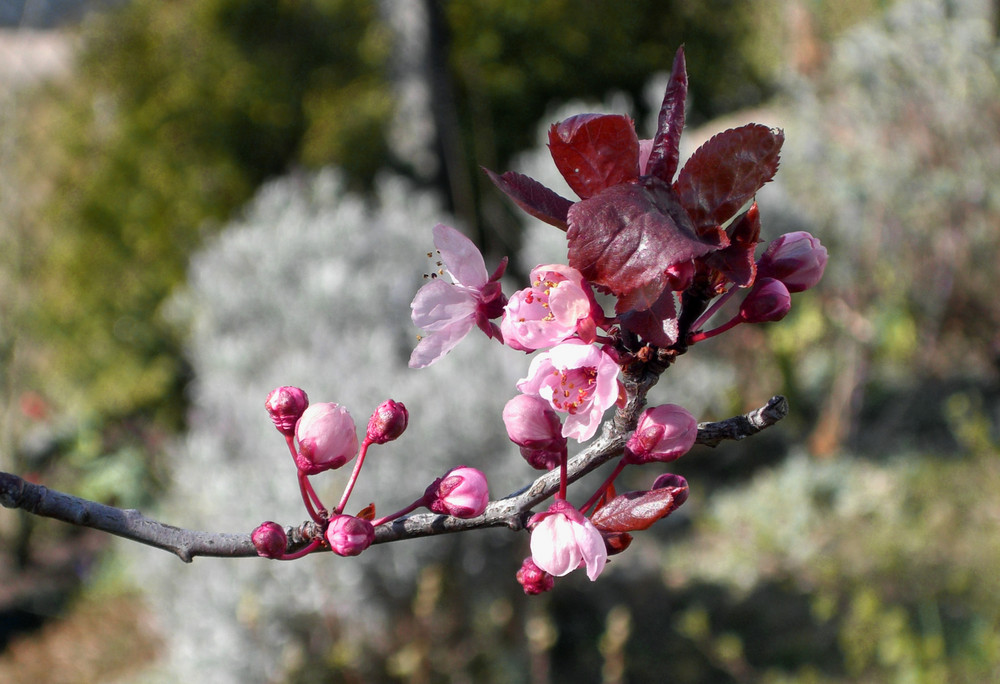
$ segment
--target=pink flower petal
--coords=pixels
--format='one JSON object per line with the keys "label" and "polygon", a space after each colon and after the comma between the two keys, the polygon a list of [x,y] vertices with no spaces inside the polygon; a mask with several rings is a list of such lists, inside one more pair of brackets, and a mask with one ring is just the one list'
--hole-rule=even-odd
{"label": "pink flower petal", "polygon": [[436,248],[440,253],[445,267],[458,283],[473,288],[482,289],[488,281],[489,275],[486,269],[483,257],[479,250],[471,240],[455,229],[443,224],[438,224],[433,228],[434,243]]}

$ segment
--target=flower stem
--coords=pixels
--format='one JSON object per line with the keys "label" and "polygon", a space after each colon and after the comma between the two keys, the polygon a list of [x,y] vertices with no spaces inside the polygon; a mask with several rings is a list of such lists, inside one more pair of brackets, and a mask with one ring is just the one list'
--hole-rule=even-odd
{"label": "flower stem", "polygon": [[619,459],[618,463],[613,471],[610,475],[595,492],[585,505],[580,509],[581,513],[586,513],[605,493],[624,469],[627,464],[623,459]]}
{"label": "flower stem", "polygon": [[731,298],[738,288],[735,286],[732,287],[716,299],[708,309],[691,325],[690,329],[697,331]]}
{"label": "flower stem", "polygon": [[405,515],[425,504],[425,498],[421,497],[412,503],[396,512],[373,521],[371,523],[373,527],[378,527],[378,526],[396,519]]}
{"label": "flower stem", "polygon": [[325,510],[325,508],[315,492],[307,476],[302,471],[298,471],[298,478],[300,491],[305,506],[311,518],[318,523],[322,523],[323,519],[318,512]]}
{"label": "flower stem", "polygon": [[699,332],[690,335],[688,339],[688,344],[693,344],[713,337],[727,331],[743,321],[743,318],[738,314],[724,324],[712,330]]}
{"label": "flower stem", "polygon": [[345,489],[341,499],[334,512],[336,514],[341,514],[345,508],[364,462],[368,448],[373,442],[366,437],[361,446],[360,451],[353,470]]}
{"label": "flower stem", "polygon": [[280,557],[279,560],[293,560],[305,556],[319,548],[322,544],[322,540],[318,539],[313,539],[307,546],[300,550],[290,554],[286,554]]}

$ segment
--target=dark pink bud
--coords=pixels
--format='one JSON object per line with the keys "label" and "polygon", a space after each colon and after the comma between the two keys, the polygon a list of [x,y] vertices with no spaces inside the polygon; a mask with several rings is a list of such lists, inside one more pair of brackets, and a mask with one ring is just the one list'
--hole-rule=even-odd
{"label": "dark pink bud", "polygon": [[687,410],[677,405],[667,404],[645,410],[639,419],[636,429],[625,446],[624,457],[627,463],[638,464],[656,461],[667,462],[675,460],[688,451],[693,445],[697,436],[697,421]]}
{"label": "dark pink bud", "polygon": [[689,491],[688,481],[682,476],[669,473],[665,473],[656,478],[651,486],[650,491],[663,488],[669,488],[677,490],[673,494],[675,506],[678,507],[685,502],[688,497]]}
{"label": "dark pink bud", "polygon": [[351,515],[335,515],[330,519],[329,524],[325,533],[325,537],[333,552],[341,556],[357,556],[370,546],[374,539],[374,528],[369,521]]}
{"label": "dark pink bud", "polygon": [[790,292],[782,281],[772,278],[758,278],[753,287],[742,303],[740,309],[740,317],[745,321],[751,323],[771,322],[780,320],[786,316],[791,307]]}
{"label": "dark pink bud", "polygon": [[489,501],[488,483],[484,474],[476,468],[461,466],[453,469],[427,487],[424,494],[425,506],[434,512],[461,518],[475,518],[484,512]]}
{"label": "dark pink bud", "polygon": [[524,394],[513,397],[506,405],[502,415],[510,440],[521,447],[521,454],[534,469],[550,470],[560,463],[567,454],[567,439],[562,436],[562,425],[558,415],[551,407],[549,403],[537,396]]}
{"label": "dark pink bud", "polygon": [[782,281],[790,293],[805,291],[814,286],[822,277],[828,257],[827,251],[817,239],[807,232],[799,231],[782,235],[771,243],[758,262],[758,277],[774,278]]}
{"label": "dark pink bud", "polygon": [[369,440],[377,444],[383,444],[396,439],[405,431],[408,423],[408,411],[403,404],[390,399],[383,402],[373,413],[368,423],[366,435]]}
{"label": "dark pink bud", "polygon": [[536,595],[551,590],[554,585],[554,578],[551,574],[540,569],[530,557],[524,559],[521,568],[517,571],[516,576],[517,581],[522,585],[525,594],[532,595]]}
{"label": "dark pink bud", "polygon": [[252,533],[251,538],[259,556],[266,558],[275,559],[281,558],[285,553],[287,545],[287,537],[283,528],[275,522],[267,521],[258,526]]}
{"label": "dark pink bud", "polygon": [[325,402],[309,406],[303,413],[296,426],[296,436],[300,444],[295,459],[298,469],[309,476],[326,470],[340,467],[354,458],[359,447],[355,424],[348,411],[338,404]]}
{"label": "dark pink bud", "polygon": [[274,389],[269,393],[265,402],[265,406],[277,430],[287,436],[292,436],[295,431],[295,426],[298,420],[309,405],[308,397],[304,391],[296,387],[285,386]]}

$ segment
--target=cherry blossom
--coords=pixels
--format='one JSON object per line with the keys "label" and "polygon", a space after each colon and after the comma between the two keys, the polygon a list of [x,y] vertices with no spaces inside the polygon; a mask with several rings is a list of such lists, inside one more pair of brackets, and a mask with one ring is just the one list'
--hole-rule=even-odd
{"label": "cherry blossom", "polygon": [[426,506],[433,512],[445,514],[460,518],[471,518],[479,516],[484,512],[489,501],[488,483],[484,474],[476,468],[461,466],[453,469],[433,482],[425,491]]}
{"label": "cherry blossom", "polygon": [[477,325],[490,337],[502,338],[498,326],[491,320],[499,317],[506,302],[498,282],[507,266],[505,257],[491,277],[487,272],[483,257],[472,241],[456,230],[443,224],[438,224],[433,228],[434,244],[441,257],[445,273],[450,276],[452,283],[436,277],[418,291],[411,304],[413,324],[426,332],[413,351],[409,363],[410,368],[421,368],[431,365],[452,349]]}
{"label": "cherry blossom", "polygon": [[522,393],[542,397],[555,411],[568,414],[562,429],[562,435],[582,442],[591,438],[595,433],[605,412],[617,399],[619,390],[617,381],[618,365],[612,357],[596,346],[587,344],[577,339],[570,339],[535,357],[530,364],[527,377],[518,381],[517,386]]}
{"label": "cherry blossom", "polygon": [[547,401],[537,396],[522,394],[514,397],[505,405],[502,416],[510,440],[519,445],[522,456],[534,469],[549,470],[560,464],[567,455],[567,440],[562,434],[562,424],[558,416]]}
{"label": "cherry blossom", "polygon": [[818,239],[803,230],[782,235],[769,245],[758,262],[758,272],[760,276],[773,278],[782,281],[790,293],[800,292],[809,289],[818,283],[824,272],[828,257],[827,252]]}
{"label": "cherry blossom", "polygon": [[686,409],[674,404],[666,404],[645,410],[638,420],[637,427],[625,447],[624,460],[628,463],[636,464],[654,461],[668,462],[675,460],[688,451],[693,445],[697,436],[697,421]]}
{"label": "cherry blossom", "polygon": [[528,523],[532,530],[530,541],[531,559],[538,568],[554,576],[564,576],[578,567],[585,566],[589,578],[592,582],[601,574],[607,561],[607,552],[602,535],[581,512],[563,499],[557,499],[545,512],[534,515]]}
{"label": "cherry blossom", "polygon": [[559,264],[539,265],[530,274],[532,286],[519,291],[508,300],[500,327],[505,343],[512,348],[523,351],[531,351],[555,345],[577,334],[586,342],[592,342],[595,337],[599,308],[594,300],[592,291],[580,272],[571,267]]}

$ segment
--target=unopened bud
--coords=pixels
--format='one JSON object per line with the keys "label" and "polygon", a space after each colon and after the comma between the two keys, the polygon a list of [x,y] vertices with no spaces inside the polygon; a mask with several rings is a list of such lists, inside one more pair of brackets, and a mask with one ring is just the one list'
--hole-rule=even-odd
{"label": "unopened bud", "polygon": [[354,458],[357,453],[359,445],[354,422],[346,408],[334,403],[319,403],[308,407],[303,413],[297,424],[295,433],[300,447],[294,459],[299,470],[309,475],[340,467]]}
{"label": "unopened bud", "polygon": [[390,399],[383,402],[373,413],[368,423],[366,435],[369,440],[377,444],[383,444],[396,439],[405,431],[408,423],[408,411],[403,404]]}
{"label": "unopened bud", "polygon": [[645,410],[639,419],[635,430],[625,447],[624,457],[627,463],[638,464],[656,461],[667,462],[675,460],[688,451],[693,445],[697,436],[697,421],[685,408],[672,404],[667,404]]}
{"label": "unopened bud", "polygon": [[782,281],[772,278],[758,278],[750,292],[741,304],[740,311],[740,317],[745,321],[751,323],[772,322],[780,320],[786,316],[791,307],[791,300],[789,291]]}
{"label": "unopened bud", "polygon": [[374,539],[374,528],[369,521],[351,515],[335,515],[330,519],[329,524],[325,533],[325,537],[332,551],[341,556],[357,556],[370,546]]}
{"label": "unopened bud", "polygon": [[554,585],[554,577],[537,566],[531,557],[524,559],[521,568],[517,571],[516,576],[517,581],[522,585],[525,594],[532,595],[536,595],[551,590]]}
{"label": "unopened bud", "polygon": [[670,488],[676,490],[673,494],[674,498],[675,506],[679,506],[687,500],[689,492],[689,488],[687,480],[682,476],[670,473],[665,473],[656,478],[651,486],[650,491],[663,488]]}
{"label": "unopened bud", "polygon": [[758,262],[758,277],[774,278],[783,282],[789,292],[801,292],[814,286],[822,277],[828,257],[827,251],[817,239],[804,230],[782,235],[770,244]]}
{"label": "unopened bud", "polygon": [[546,401],[537,396],[521,394],[514,397],[505,406],[502,415],[510,440],[519,445],[522,456],[534,469],[549,470],[560,464],[567,454],[567,439],[562,436],[562,425],[558,415]]}
{"label": "unopened bud", "polygon": [[277,430],[287,436],[292,436],[295,432],[296,423],[309,405],[308,397],[302,389],[290,386],[283,386],[272,390],[268,395],[265,402],[265,406]]}
{"label": "unopened bud", "polygon": [[287,537],[283,528],[275,522],[267,521],[258,526],[252,533],[251,538],[259,556],[272,559],[281,558],[285,553],[287,545]]}
{"label": "unopened bud", "polygon": [[489,501],[488,483],[484,474],[476,468],[461,466],[453,469],[427,487],[424,494],[425,506],[434,512],[461,518],[475,518],[484,512]]}

